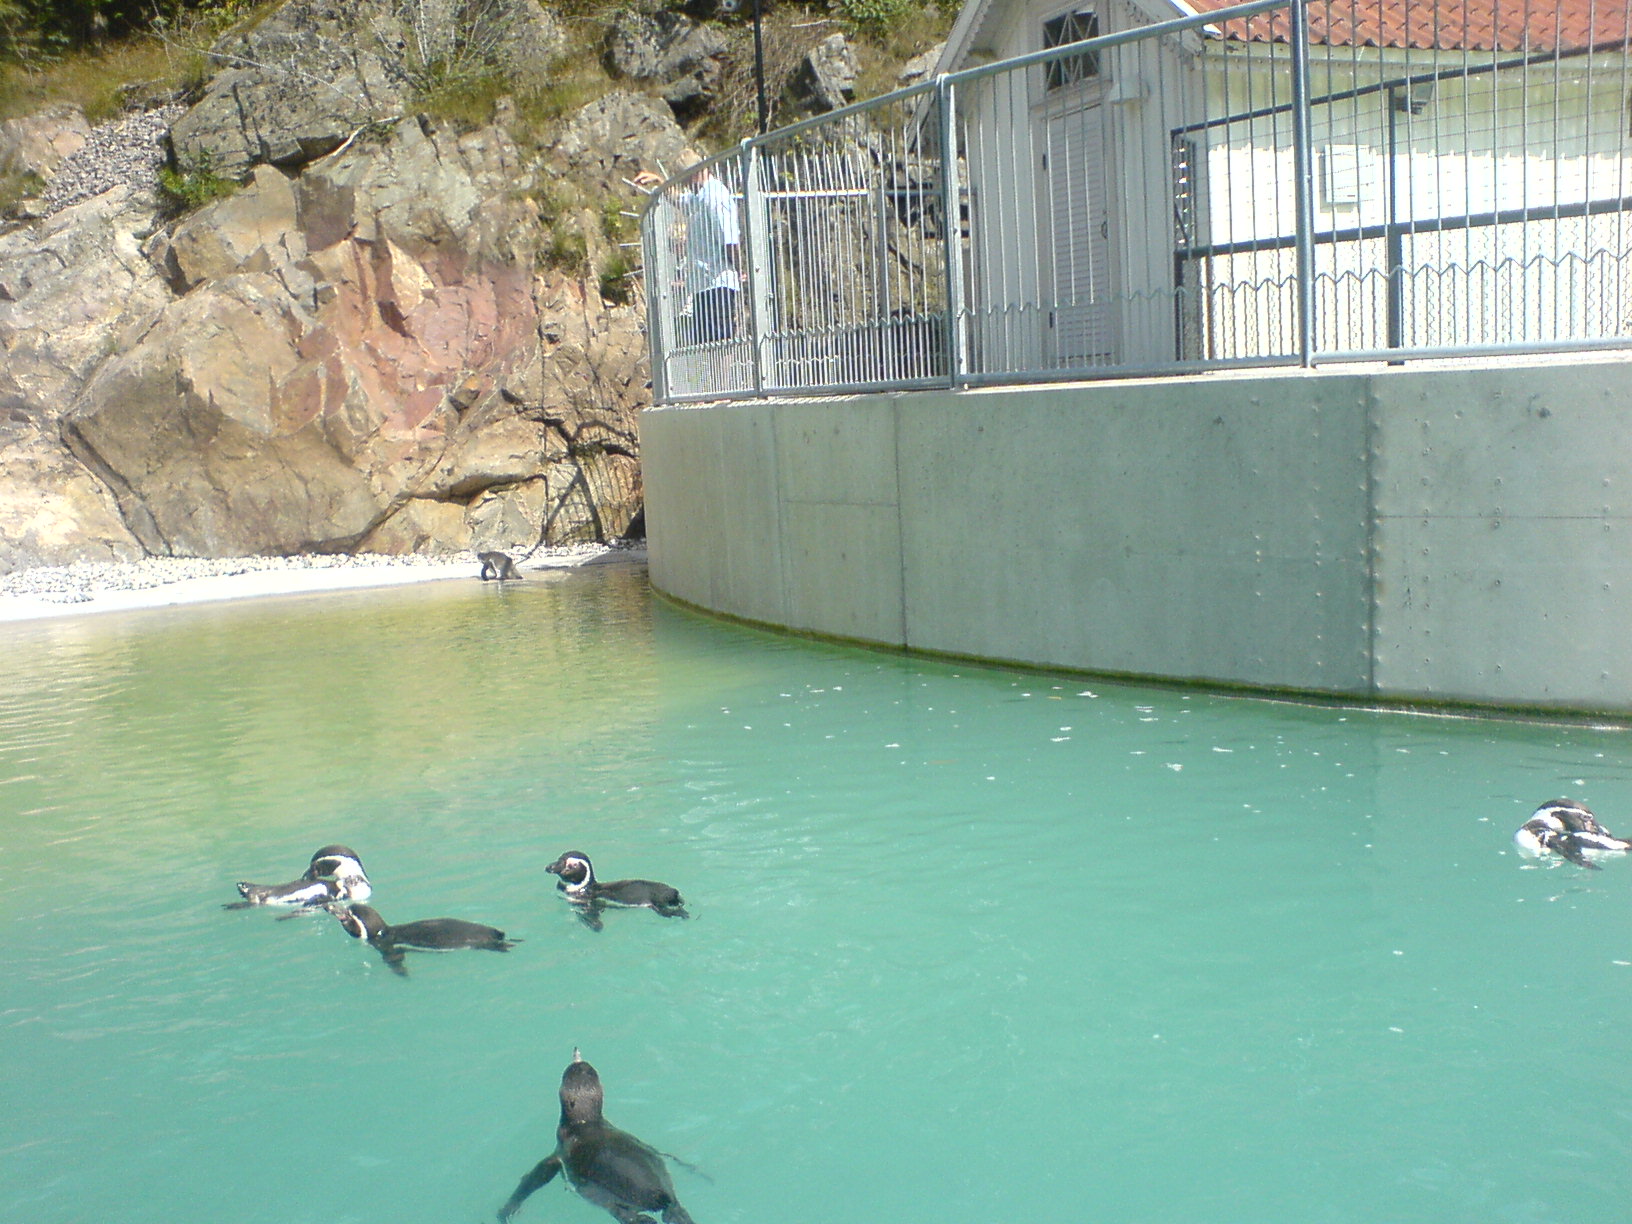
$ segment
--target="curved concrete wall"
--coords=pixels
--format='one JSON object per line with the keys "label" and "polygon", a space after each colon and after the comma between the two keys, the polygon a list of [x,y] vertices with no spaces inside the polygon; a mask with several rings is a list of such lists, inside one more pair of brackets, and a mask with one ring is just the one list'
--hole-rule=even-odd
{"label": "curved concrete wall", "polygon": [[1632,361],[1576,361],[1572,364],[1263,373],[982,391],[916,393],[649,409],[642,422],[650,572],[658,590],[699,607],[764,624],[911,649],[1093,672],[1382,699],[1632,714],[1632,617],[1623,604],[1632,576]]}

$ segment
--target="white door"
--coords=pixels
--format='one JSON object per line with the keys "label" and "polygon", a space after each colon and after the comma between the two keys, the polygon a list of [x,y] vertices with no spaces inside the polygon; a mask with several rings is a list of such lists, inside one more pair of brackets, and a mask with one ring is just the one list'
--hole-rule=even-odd
{"label": "white door", "polygon": [[1110,303],[1109,229],[1102,120],[1103,106],[1093,105],[1052,116],[1045,121],[1046,147],[1044,167],[1050,211],[1046,263],[1052,272],[1053,306],[1050,318],[1054,365],[1064,367],[1104,364],[1115,361],[1114,318]]}

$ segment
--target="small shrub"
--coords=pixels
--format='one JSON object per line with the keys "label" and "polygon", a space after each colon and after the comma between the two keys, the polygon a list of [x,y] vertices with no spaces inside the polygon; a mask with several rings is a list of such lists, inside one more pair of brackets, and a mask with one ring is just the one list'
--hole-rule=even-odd
{"label": "small shrub", "polygon": [[599,293],[604,302],[614,305],[628,305],[633,299],[633,281],[635,273],[634,265],[623,251],[615,251],[604,261],[599,278]]}
{"label": "small shrub", "polygon": [[[596,59],[580,55],[567,57],[554,65],[546,83],[518,89],[515,96],[517,109],[512,135],[521,146],[541,147],[555,128],[557,122],[592,101],[603,96],[614,87],[611,79]],[[580,45],[574,42],[583,27],[575,27],[567,42],[569,46]]]}
{"label": "small shrub", "polygon": [[195,211],[214,201],[233,194],[240,185],[236,180],[214,173],[207,154],[182,167],[164,166],[158,172],[158,187],[164,211],[171,218],[182,216]]}
{"label": "small shrub", "polygon": [[507,48],[517,32],[518,10],[504,0],[399,0],[397,8],[406,40],[405,70],[419,109],[431,115],[470,128],[485,124],[492,119],[496,100],[517,90],[515,74],[507,69]]}
{"label": "small shrub", "polygon": [[623,200],[612,194],[602,199],[600,217],[602,233],[607,240],[615,244],[620,244],[634,240],[637,233],[636,219],[626,214]]}
{"label": "small shrub", "polygon": [[567,220],[583,206],[583,192],[577,184],[567,179],[545,175],[531,193],[538,209],[540,222],[546,225],[554,226]]}
{"label": "small shrub", "polygon": [[45,187],[45,182],[38,174],[26,171],[20,171],[0,174],[0,216],[7,215],[22,200],[37,196],[42,193]]}
{"label": "small shrub", "polygon": [[552,233],[550,241],[540,254],[545,266],[576,276],[582,276],[589,271],[588,243],[583,234],[574,228],[558,227]]}
{"label": "small shrub", "polygon": [[918,0],[832,0],[839,13],[861,33],[880,41],[887,39],[892,29],[914,14],[921,7]]}
{"label": "small shrub", "polygon": [[415,92],[415,108],[432,117],[450,123],[463,130],[471,130],[491,122],[498,99],[514,91],[514,83],[495,67],[476,72],[450,73],[432,70],[420,76]]}

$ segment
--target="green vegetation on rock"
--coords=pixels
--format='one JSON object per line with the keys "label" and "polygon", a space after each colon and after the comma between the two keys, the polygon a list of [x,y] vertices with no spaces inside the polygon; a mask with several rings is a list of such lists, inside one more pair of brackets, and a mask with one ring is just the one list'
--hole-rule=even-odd
{"label": "green vegetation on rock", "polygon": [[216,200],[233,194],[240,186],[236,180],[219,175],[211,169],[209,157],[203,157],[182,167],[163,166],[158,173],[158,186],[165,213],[172,218],[188,214]]}

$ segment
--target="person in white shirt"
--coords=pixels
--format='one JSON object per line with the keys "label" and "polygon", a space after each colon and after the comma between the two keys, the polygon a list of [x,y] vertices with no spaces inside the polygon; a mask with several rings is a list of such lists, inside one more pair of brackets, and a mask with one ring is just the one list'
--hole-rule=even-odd
{"label": "person in white shirt", "polygon": [[681,206],[686,222],[684,273],[685,286],[690,295],[690,319],[684,343],[705,344],[728,340],[735,334],[739,287],[739,225],[735,201],[709,165],[698,168],[691,189],[682,197]]}

